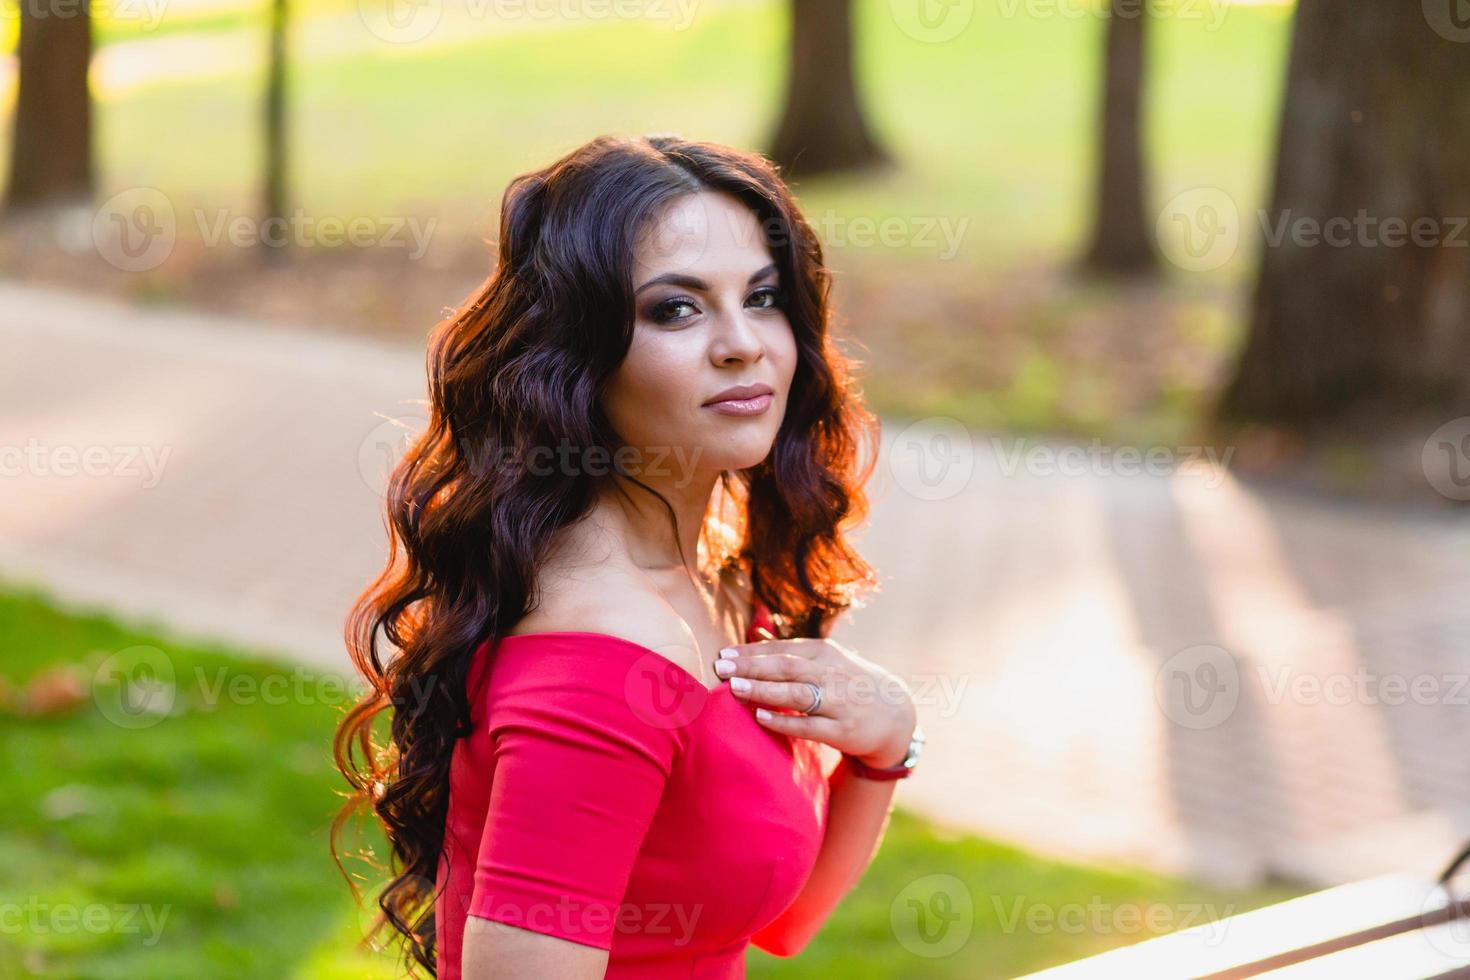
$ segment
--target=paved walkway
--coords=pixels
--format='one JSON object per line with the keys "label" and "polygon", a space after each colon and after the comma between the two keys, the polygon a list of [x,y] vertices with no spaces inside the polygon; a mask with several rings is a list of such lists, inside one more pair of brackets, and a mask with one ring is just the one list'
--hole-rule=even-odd
{"label": "paved walkway", "polygon": [[[884,578],[884,590],[840,627],[836,639],[904,674],[918,695],[929,742],[922,772],[901,789],[900,800],[937,820],[1050,852],[1193,872],[1221,882],[1253,882],[1274,874],[1327,884],[1388,870],[1433,870],[1470,831],[1470,519],[1460,515],[1377,510],[1255,490],[1179,451],[1139,473],[1138,460],[1083,448],[1056,460],[1053,447],[923,425],[887,425],[864,550]],[[400,431],[384,418],[421,419],[423,351],[303,334],[220,317],[151,311],[0,284],[0,448],[8,453],[0,522],[0,574],[44,583],[68,600],[93,603],[292,656],[319,669],[343,670],[342,614],[385,558],[377,489]]]}

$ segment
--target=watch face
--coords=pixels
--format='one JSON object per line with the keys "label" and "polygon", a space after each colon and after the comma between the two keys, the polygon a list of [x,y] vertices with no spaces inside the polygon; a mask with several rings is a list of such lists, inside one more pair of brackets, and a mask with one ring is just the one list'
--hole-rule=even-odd
{"label": "watch face", "polygon": [[916,763],[925,739],[922,730],[916,726],[914,735],[911,741],[908,754],[903,763],[906,767],[912,768]]}

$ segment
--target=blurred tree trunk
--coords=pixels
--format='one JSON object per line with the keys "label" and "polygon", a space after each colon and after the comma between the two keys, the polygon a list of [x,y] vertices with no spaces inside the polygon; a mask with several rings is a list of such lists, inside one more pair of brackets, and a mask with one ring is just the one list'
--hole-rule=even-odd
{"label": "blurred tree trunk", "polygon": [[1258,219],[1265,240],[1247,340],[1235,376],[1223,395],[1218,414],[1226,422],[1256,421],[1302,427],[1338,419],[1339,412],[1371,413],[1376,425],[1385,418],[1377,412],[1440,413],[1470,408],[1470,155],[1470,44],[1449,39],[1452,21],[1436,29],[1421,4],[1394,0],[1302,0],[1297,8],[1270,209]]}
{"label": "blurred tree trunk", "polygon": [[889,156],[870,133],[856,91],[853,68],[850,0],[789,0],[791,23],[790,59],[784,112],[768,156],[789,176],[798,171],[806,175],[856,169],[888,162]]}
{"label": "blurred tree trunk", "polygon": [[[287,51],[286,45],[289,22],[288,0],[272,0],[269,30],[269,48],[264,113],[264,153],[263,220],[280,219],[277,224],[284,228],[290,228],[285,222],[287,205],[286,88]],[[285,248],[263,244],[265,258],[273,261],[285,258]]]}
{"label": "blurred tree trunk", "polygon": [[90,202],[93,191],[91,112],[88,78],[92,44],[89,2],[78,0],[76,4],[50,7],[22,1],[19,5],[20,20],[18,89],[13,129],[10,175],[5,197],[6,210]]}
{"label": "blurred tree trunk", "polygon": [[1137,273],[1157,268],[1151,230],[1146,215],[1146,179],[1142,148],[1145,48],[1146,0],[1113,0],[1107,27],[1102,107],[1099,132],[1096,196],[1092,239],[1083,262],[1086,268],[1103,273]]}

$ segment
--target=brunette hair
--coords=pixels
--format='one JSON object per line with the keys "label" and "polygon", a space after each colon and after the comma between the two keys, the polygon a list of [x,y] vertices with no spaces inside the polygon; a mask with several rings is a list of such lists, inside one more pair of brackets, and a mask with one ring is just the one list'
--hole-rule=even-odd
{"label": "brunette hair", "polygon": [[[471,725],[465,684],[475,650],[507,632],[534,607],[536,571],[555,532],[586,516],[608,474],[530,475],[523,467],[484,466],[485,459],[525,459],[538,447],[599,447],[610,454],[622,445],[599,406],[599,395],[629,350],[635,320],[631,278],[637,237],[676,197],[713,190],[735,196],[757,216],[779,272],[798,357],[787,408],[772,450],[760,464],[720,476],[721,500],[734,502],[727,536],[711,554],[722,569],[737,562],[787,637],[828,635],[834,618],[876,585],[873,571],[844,538],[868,513],[864,485],[877,460],[877,424],[853,384],[853,366],[829,339],[831,277],[818,240],[768,159],[720,145],[665,136],[620,139],[602,135],[548,166],[513,179],[503,196],[495,269],[456,312],[436,325],[427,342],[428,422],[390,474],[384,505],[390,548],[386,567],[355,601],[344,629],[348,651],[370,688],[340,721],[333,744],[334,760],[352,789],[332,825],[330,845],[340,870],[339,833],[351,814],[369,806],[392,847],[390,864],[369,863],[388,877],[369,939],[389,924],[404,940],[408,974],[419,964],[437,976],[433,895],[443,853],[452,752]],[[392,708],[387,744],[374,739],[374,719]],[[398,652],[386,664],[379,653],[379,631]],[[708,522],[701,540],[715,545]]]}

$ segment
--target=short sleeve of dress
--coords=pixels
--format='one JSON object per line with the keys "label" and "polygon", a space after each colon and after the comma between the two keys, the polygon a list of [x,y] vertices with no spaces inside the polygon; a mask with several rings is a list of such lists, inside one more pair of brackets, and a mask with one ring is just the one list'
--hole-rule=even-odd
{"label": "short sleeve of dress", "polygon": [[511,636],[502,642],[486,696],[486,716],[494,748],[489,801],[467,914],[610,950],[620,907],[639,851],[687,735],[687,719],[708,691],[691,674],[647,648],[598,633]]}

